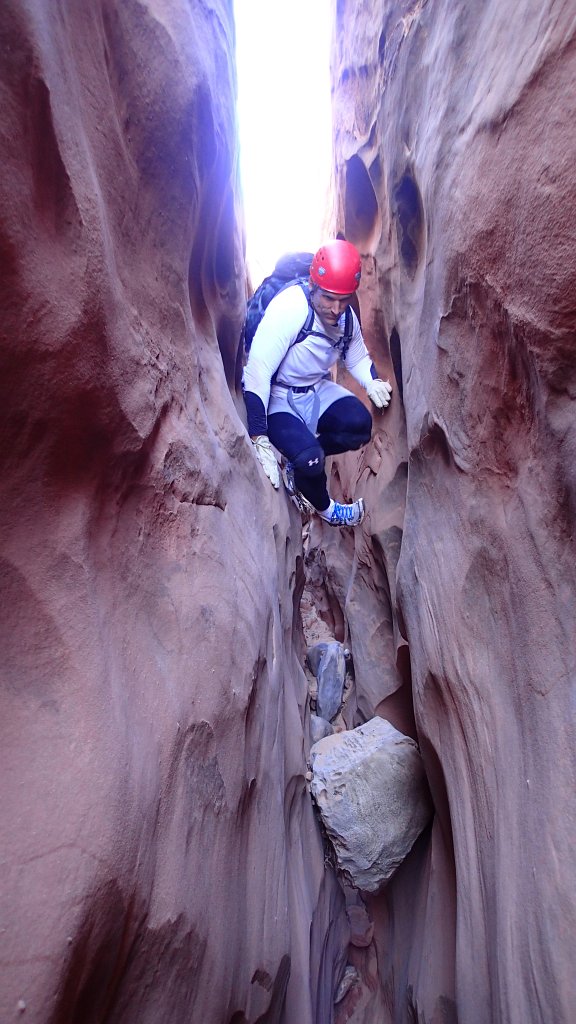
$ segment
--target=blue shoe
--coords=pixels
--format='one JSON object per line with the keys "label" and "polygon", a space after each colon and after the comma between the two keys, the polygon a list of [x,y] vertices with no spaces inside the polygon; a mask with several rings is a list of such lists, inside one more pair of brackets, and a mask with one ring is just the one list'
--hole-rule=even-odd
{"label": "blue shoe", "polygon": [[341,504],[335,501],[331,517],[321,512],[318,513],[323,519],[331,525],[336,527],[343,526],[354,527],[359,525],[363,520],[365,513],[364,500],[361,498],[350,504]]}

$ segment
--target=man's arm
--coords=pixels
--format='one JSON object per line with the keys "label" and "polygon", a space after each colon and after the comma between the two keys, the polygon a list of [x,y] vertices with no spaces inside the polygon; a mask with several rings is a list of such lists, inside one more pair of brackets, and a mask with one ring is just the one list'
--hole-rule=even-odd
{"label": "man's arm", "polygon": [[308,304],[301,288],[296,286],[279,293],[269,304],[255,333],[248,359],[243,375],[243,394],[247,416],[247,429],[254,446],[257,457],[274,487],[279,487],[279,476],[278,465],[267,436],[267,414],[272,378],[297,335],[307,314]]}
{"label": "man's arm", "polygon": [[378,378],[377,372],[366,348],[359,323],[353,312],[354,329],[351,342],[345,360],[345,365],[354,378],[364,387],[372,403],[379,409],[387,407],[390,401],[392,389],[389,381],[384,381]]}
{"label": "man's arm", "polygon": [[248,432],[251,438],[260,435],[267,435],[267,417],[265,408],[261,398],[256,393],[244,391],[243,394],[247,416],[247,426]]}
{"label": "man's arm", "polygon": [[298,334],[307,315],[308,305],[302,289],[297,285],[281,292],[270,302],[255,333],[248,359],[243,375],[244,398],[247,412],[249,435],[267,434],[266,413],[269,401],[272,378]]}

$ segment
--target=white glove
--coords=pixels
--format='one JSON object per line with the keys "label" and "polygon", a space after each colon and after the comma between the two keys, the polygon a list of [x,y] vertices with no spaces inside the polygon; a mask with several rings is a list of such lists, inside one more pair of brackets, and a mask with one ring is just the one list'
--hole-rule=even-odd
{"label": "white glove", "polygon": [[367,388],[367,394],[369,398],[378,409],[386,408],[390,401],[392,390],[389,381],[384,381],[380,379],[373,379]]}
{"label": "white glove", "polygon": [[266,475],[276,489],[279,489],[280,477],[278,463],[272,449],[271,443],[266,435],[259,435],[251,439],[254,446],[256,455],[263,468]]}

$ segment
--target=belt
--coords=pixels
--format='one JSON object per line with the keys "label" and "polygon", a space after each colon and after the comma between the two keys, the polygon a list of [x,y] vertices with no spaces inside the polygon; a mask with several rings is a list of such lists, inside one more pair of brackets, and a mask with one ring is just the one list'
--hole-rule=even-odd
{"label": "belt", "polygon": [[311,390],[314,390],[316,386],[320,383],[320,380],[329,379],[329,375],[326,375],[317,381],[313,384],[306,386],[293,386],[277,380],[272,382],[276,385],[288,390],[292,391],[293,393],[300,394],[305,393]]}
{"label": "belt", "polygon": [[294,393],[299,394],[305,393],[311,390],[314,390],[315,385],[313,385],[298,387],[286,384],[276,381],[275,384],[285,389],[290,390]]}

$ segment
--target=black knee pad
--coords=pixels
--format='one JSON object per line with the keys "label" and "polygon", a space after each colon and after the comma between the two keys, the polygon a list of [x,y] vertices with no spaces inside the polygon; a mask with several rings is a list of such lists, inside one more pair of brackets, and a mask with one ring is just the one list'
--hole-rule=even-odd
{"label": "black knee pad", "polygon": [[357,450],[367,444],[371,440],[372,426],[372,420],[370,417],[370,421],[364,424],[360,432],[359,430],[354,438],[350,442],[350,450]]}
{"label": "black knee pad", "polygon": [[325,457],[322,449],[319,444],[306,449],[299,454],[292,462],[294,469],[304,476],[312,477],[321,475],[324,470]]}
{"label": "black knee pad", "polygon": [[356,434],[357,440],[353,447],[353,451],[368,443],[371,437],[373,423],[371,413],[360,403],[357,404],[361,407],[355,409],[355,415],[353,421],[347,426]]}

